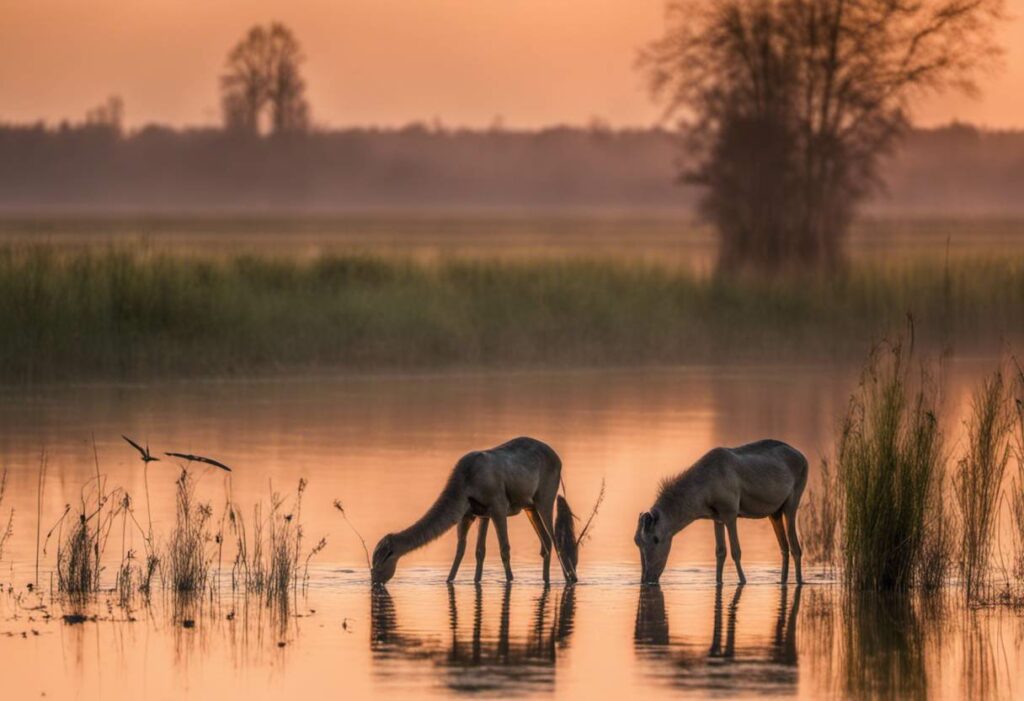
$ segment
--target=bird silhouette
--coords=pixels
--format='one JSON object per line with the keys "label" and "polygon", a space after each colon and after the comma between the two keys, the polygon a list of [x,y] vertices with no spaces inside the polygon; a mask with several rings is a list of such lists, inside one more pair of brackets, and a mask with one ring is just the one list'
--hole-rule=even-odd
{"label": "bird silhouette", "polygon": [[141,457],[140,459],[145,463],[153,461],[159,461],[159,458],[153,457],[150,452],[148,445],[144,448],[134,441],[126,436],[122,434],[122,438],[139,452]]}
{"label": "bird silhouette", "polygon": [[214,466],[228,472],[232,471],[230,467],[214,459],[198,455],[173,452],[166,452],[165,455],[180,458],[190,462],[200,462]]}

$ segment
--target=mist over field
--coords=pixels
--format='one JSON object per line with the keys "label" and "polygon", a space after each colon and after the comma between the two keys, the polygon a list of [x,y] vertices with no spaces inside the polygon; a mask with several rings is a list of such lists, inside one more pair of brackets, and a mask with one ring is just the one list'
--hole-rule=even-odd
{"label": "mist over field", "polygon": [[[505,209],[694,210],[699,190],[679,183],[680,138],[669,130],[554,127],[535,131],[453,129],[417,123],[402,129],[352,129],[282,134],[266,137],[213,129],[178,130],[156,125],[124,134],[115,124],[0,125],[0,212],[165,211],[179,210],[317,212],[373,208],[416,209],[501,208]],[[865,206],[866,213],[910,215],[1024,215],[1024,131],[985,131],[965,124],[915,130],[881,167],[883,186]]]}

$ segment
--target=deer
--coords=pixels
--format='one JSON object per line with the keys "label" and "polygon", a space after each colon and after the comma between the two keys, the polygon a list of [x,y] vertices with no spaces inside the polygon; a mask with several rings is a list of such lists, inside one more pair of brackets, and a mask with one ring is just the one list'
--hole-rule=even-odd
{"label": "deer", "polygon": [[[555,551],[566,582],[572,585],[577,579],[578,542],[574,533],[573,515],[564,496],[558,494],[559,487],[565,488],[561,475],[561,460],[552,448],[539,440],[527,437],[518,437],[494,448],[468,453],[457,462],[439,496],[422,517],[406,529],[385,535],[372,551],[371,580],[374,585],[383,585],[393,577],[401,557],[433,541],[457,525],[457,543],[455,557],[447,581],[454,582],[465,552],[468,534],[475,520],[480,519],[476,548],[476,571],[474,581],[481,582],[486,549],[488,523],[493,522],[507,582],[513,581],[507,525],[507,518],[525,511],[540,541],[544,582],[549,583],[551,550]],[[558,498],[558,520],[551,522]]]}
{"label": "deer", "polygon": [[726,554],[726,532],[740,585],[747,583],[741,564],[741,551],[737,529],[737,518],[770,519],[782,554],[781,582],[788,582],[790,552],[794,557],[797,585],[802,584],[801,547],[797,532],[797,512],[808,477],[808,461],[799,451],[782,441],[767,439],[732,448],[713,448],[682,473],[662,483],[654,505],[639,516],[634,538],[641,557],[641,583],[657,584],[666,566],[673,537],[696,519],[713,519],[716,544],[716,582],[721,585]]}

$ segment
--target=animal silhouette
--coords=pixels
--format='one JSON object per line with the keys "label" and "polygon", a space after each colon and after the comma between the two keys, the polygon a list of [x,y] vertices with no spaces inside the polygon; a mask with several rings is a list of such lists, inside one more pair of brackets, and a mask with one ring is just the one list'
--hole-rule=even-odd
{"label": "animal silhouette", "polygon": [[807,481],[808,463],[800,452],[783,442],[768,439],[732,448],[719,447],[708,452],[683,473],[663,483],[653,508],[639,516],[634,540],[641,553],[641,582],[656,584],[665,568],[674,536],[693,521],[699,519],[713,519],[716,540],[716,581],[721,584],[726,552],[725,535],[728,531],[729,547],[741,585],[747,581],[741,563],[741,551],[737,529],[737,518],[770,518],[782,555],[781,581],[787,582],[790,552],[795,560],[797,584],[802,583],[801,548],[796,528],[797,510]]}
{"label": "animal silhouette", "polygon": [[577,551],[571,512],[567,502],[560,501],[558,524],[553,523],[553,513],[561,478],[561,460],[552,448],[540,441],[529,437],[518,437],[492,449],[471,452],[458,461],[441,493],[425,515],[405,530],[385,535],[374,548],[370,577],[375,585],[386,583],[393,577],[400,558],[434,540],[457,525],[457,548],[448,581],[454,580],[465,552],[467,536],[474,521],[480,519],[476,551],[476,581],[480,582],[486,551],[487,524],[493,521],[507,581],[513,580],[507,525],[507,518],[524,510],[540,540],[544,582],[550,582],[550,552],[555,549],[566,583],[576,582]]}

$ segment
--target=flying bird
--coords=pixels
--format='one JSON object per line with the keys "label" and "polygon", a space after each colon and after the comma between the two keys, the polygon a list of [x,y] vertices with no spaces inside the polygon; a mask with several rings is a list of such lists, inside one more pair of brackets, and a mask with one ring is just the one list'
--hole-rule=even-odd
{"label": "flying bird", "polygon": [[199,462],[211,465],[231,473],[231,468],[224,464],[214,459],[202,456],[190,454],[171,452],[166,452],[165,455],[180,458],[190,462]]}
{"label": "flying bird", "polygon": [[126,436],[122,434],[122,438],[139,452],[142,460],[145,464],[152,461],[159,461],[159,458],[153,457],[150,452],[148,445],[144,448],[134,441]]}

